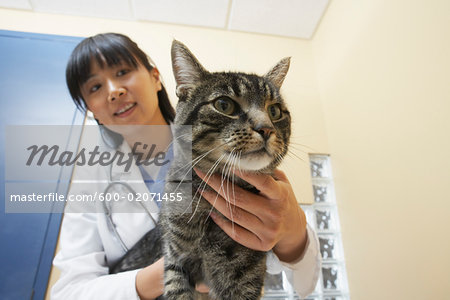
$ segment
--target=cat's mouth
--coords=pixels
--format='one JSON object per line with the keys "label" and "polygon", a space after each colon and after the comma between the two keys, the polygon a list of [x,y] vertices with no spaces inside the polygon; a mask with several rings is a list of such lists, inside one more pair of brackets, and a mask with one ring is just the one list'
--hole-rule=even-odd
{"label": "cat's mouth", "polygon": [[257,156],[264,155],[269,155],[268,151],[267,151],[266,147],[262,146],[262,147],[256,150],[253,150],[242,154],[242,157],[253,155]]}
{"label": "cat's mouth", "polygon": [[[266,148],[264,146],[260,148],[255,150],[245,151],[241,151],[237,150],[234,152],[238,152],[240,153],[239,156],[241,159],[244,158],[250,158],[248,157],[254,158],[258,158],[262,156],[270,156],[270,155]],[[233,155],[232,154],[234,151],[231,152],[227,151],[225,152],[229,155]]]}
{"label": "cat's mouth", "polygon": [[240,161],[239,163],[242,169],[248,170],[251,171],[255,171],[263,169],[269,165],[272,161],[273,159],[272,157],[265,147],[264,146],[259,149],[250,151],[242,154],[240,157]]}

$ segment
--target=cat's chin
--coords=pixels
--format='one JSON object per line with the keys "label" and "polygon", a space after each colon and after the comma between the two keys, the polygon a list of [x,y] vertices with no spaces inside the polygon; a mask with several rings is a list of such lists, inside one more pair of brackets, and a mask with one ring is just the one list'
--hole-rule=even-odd
{"label": "cat's chin", "polygon": [[240,158],[239,165],[240,169],[248,171],[256,171],[261,170],[265,168],[271,164],[272,160],[272,158],[266,153],[258,155],[251,155],[245,156]]}

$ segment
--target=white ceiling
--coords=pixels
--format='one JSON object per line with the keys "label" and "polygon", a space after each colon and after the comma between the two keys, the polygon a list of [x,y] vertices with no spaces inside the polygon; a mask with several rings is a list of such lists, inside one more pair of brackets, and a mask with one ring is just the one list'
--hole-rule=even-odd
{"label": "white ceiling", "polygon": [[130,20],[159,22],[217,28],[227,30],[250,32],[306,39],[310,39],[313,35],[330,0],[0,0],[0,7],[29,10],[37,12],[52,13]]}

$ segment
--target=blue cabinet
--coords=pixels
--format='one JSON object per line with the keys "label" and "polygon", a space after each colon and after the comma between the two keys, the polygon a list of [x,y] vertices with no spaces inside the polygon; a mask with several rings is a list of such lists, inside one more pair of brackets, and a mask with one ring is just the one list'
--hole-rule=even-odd
{"label": "blue cabinet", "polygon": [[[81,38],[6,31],[0,30],[0,165],[0,243],[0,299],[44,299],[49,275],[56,245],[62,214],[58,213],[5,213],[5,185],[8,180],[5,176],[5,150],[7,146],[5,138],[5,131],[8,125],[80,125],[83,120],[83,115],[75,109],[65,84],[65,67],[70,53]],[[60,172],[59,178],[50,182],[50,190],[66,193],[68,187],[70,172]]]}

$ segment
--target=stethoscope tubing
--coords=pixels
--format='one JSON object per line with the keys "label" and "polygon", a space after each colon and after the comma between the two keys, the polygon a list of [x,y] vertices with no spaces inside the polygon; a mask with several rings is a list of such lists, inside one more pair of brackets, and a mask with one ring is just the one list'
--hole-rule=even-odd
{"label": "stethoscope tubing", "polygon": [[[112,236],[117,242],[125,253],[129,250],[123,240],[120,236],[114,223],[112,219],[112,214],[111,209],[109,206],[109,201],[102,201],[103,208],[105,212],[106,216],[107,226],[110,233],[112,233]],[[112,166],[111,164],[109,175],[109,185],[105,188],[104,193],[106,195],[111,191],[113,187],[118,186],[122,186],[127,189],[129,193],[133,193],[133,195],[137,195],[135,191],[130,185],[125,182],[112,180]],[[140,202],[139,202],[143,207],[149,216],[152,220],[156,227],[156,221],[146,207]]]}

